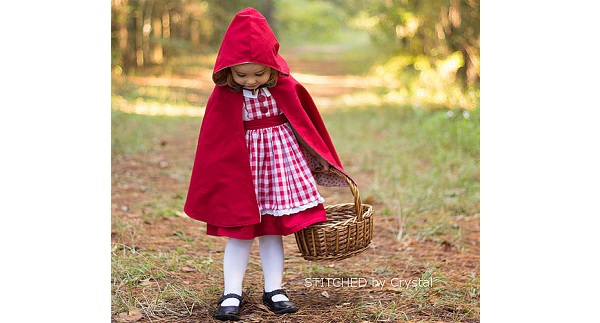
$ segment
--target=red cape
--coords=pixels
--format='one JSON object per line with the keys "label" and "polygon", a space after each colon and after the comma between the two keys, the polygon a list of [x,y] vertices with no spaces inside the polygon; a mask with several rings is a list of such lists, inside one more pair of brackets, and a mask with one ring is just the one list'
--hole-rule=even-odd
{"label": "red cape", "polygon": [[[242,92],[234,92],[227,86],[216,85],[209,99],[202,123],[184,211],[190,217],[216,226],[231,227],[256,224],[260,222],[260,214],[253,184],[242,116],[243,98]],[[334,167],[345,173],[336,151],[318,110],[307,90],[290,75],[288,65],[277,52],[279,45],[265,19],[256,10],[248,8],[236,15],[226,33],[215,66],[214,74],[227,67],[242,63],[251,62],[275,68],[281,73],[276,85],[269,89],[277,104],[299,136],[317,153]],[[319,184],[327,182],[327,178],[335,175],[322,174],[316,179]]]}

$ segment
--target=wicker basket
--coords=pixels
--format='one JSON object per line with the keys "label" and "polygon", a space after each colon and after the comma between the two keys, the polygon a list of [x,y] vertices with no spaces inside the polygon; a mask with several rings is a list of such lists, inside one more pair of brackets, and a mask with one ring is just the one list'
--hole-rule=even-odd
{"label": "wicker basket", "polygon": [[358,188],[354,182],[343,173],[332,167],[330,171],[343,178],[348,182],[351,191],[354,197],[354,203],[336,204],[325,207],[327,217],[327,221],[314,224],[295,233],[296,241],[300,252],[304,259],[313,261],[332,260],[342,260],[356,255],[364,251],[368,248],[373,236],[373,209],[371,205],[363,204],[360,197]]}

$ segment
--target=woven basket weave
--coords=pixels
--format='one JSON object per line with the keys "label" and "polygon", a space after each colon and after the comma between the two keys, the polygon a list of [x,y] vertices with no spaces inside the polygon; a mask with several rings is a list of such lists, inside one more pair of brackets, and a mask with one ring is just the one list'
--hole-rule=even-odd
{"label": "woven basket weave", "polygon": [[303,229],[295,233],[296,241],[300,252],[304,259],[313,261],[336,260],[340,260],[352,257],[364,251],[368,248],[373,236],[373,209],[371,205],[363,204],[360,197],[358,188],[354,182],[343,173],[332,167],[330,171],[343,178],[348,182],[351,192],[354,197],[354,203],[348,203],[331,205],[325,207],[327,217],[327,221],[317,223]]}

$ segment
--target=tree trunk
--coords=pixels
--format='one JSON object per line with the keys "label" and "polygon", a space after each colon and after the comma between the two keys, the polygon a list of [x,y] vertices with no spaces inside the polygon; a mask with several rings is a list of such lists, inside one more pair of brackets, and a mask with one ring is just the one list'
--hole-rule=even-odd
{"label": "tree trunk", "polygon": [[200,42],[200,30],[199,21],[195,19],[191,19],[190,26],[190,38],[191,42],[194,46],[196,48],[199,46]]}
{"label": "tree trunk", "polygon": [[136,27],[135,36],[136,34],[135,42],[136,64],[139,67],[143,67],[144,63],[143,38],[144,38],[143,31],[144,23],[143,14],[143,10],[139,9],[136,14]]}
{"label": "tree trunk", "polygon": [[274,32],[275,32],[275,28],[276,28],[273,14],[274,8],[274,1],[272,0],[264,0],[264,4],[263,9],[261,12],[266,19],[269,25],[270,25]]}
{"label": "tree trunk", "polygon": [[162,36],[164,43],[168,45],[167,46],[163,48],[163,53],[166,59],[168,59],[170,53],[168,51],[168,46],[170,38],[171,31],[170,28],[170,17],[169,12],[166,8],[163,12],[162,19]]}
{"label": "tree trunk", "polygon": [[153,37],[150,38],[151,42],[151,59],[152,63],[157,64],[162,64],[164,60],[163,61],[162,29],[163,31],[161,19],[162,15],[153,15],[152,22],[152,33]]}

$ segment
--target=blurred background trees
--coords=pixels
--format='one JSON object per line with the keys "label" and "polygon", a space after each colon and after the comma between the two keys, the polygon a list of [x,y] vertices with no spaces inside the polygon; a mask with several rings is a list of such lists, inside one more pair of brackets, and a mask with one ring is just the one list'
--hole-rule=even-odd
{"label": "blurred background trees", "polygon": [[216,53],[225,30],[236,12],[251,5],[265,15],[284,48],[288,45],[317,44],[332,44],[367,39],[367,46],[375,49],[379,55],[371,63],[371,74],[381,76],[389,86],[389,94],[401,97],[405,96],[434,98],[439,97],[461,96],[469,100],[477,100],[479,91],[480,63],[479,0],[358,0],[354,1],[336,0],[261,0],[257,1],[179,0],[111,0],[112,12],[111,37],[113,70],[117,70],[119,74],[142,74],[149,66],[155,70],[167,65],[174,59],[202,54]]}

